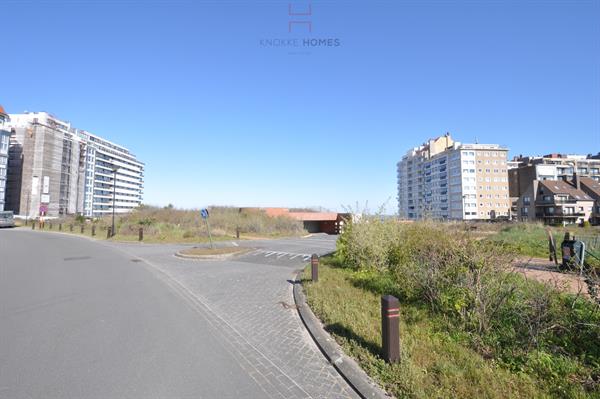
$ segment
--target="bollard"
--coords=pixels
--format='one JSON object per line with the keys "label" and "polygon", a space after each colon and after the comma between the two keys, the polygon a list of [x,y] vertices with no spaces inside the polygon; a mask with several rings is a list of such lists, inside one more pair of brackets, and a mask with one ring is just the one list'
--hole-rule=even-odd
{"label": "bollard", "polygon": [[81,231],[80,229],[81,234],[84,234],[84,231],[85,225],[82,224],[81,227]]}
{"label": "bollard", "polygon": [[73,232],[73,226],[74,228],[73,224],[70,224],[69,227],[70,232]]}
{"label": "bollard", "polygon": [[61,231],[62,231],[62,223],[59,223],[59,227],[58,230]]}
{"label": "bollard", "polygon": [[53,224],[51,223],[50,222],[48,226],[50,231],[51,229],[52,231]]}
{"label": "bollard", "polygon": [[32,230],[35,230],[35,223],[36,225],[35,221],[33,221],[31,226]]}
{"label": "bollard", "polygon": [[236,239],[239,239],[240,237],[240,228],[238,227],[236,227]]}
{"label": "bollard", "polygon": [[91,230],[91,235],[94,236],[96,235],[96,225],[92,225]]}
{"label": "bollard", "polygon": [[110,226],[108,227],[107,228],[107,239],[111,238],[111,230],[112,230]]}
{"label": "bollard", "polygon": [[311,256],[311,277],[313,282],[317,282],[318,280],[318,274],[319,258],[316,253]]}
{"label": "bollard", "polygon": [[399,300],[395,297],[390,295],[386,295],[381,297],[382,336],[382,356],[385,361],[389,363],[396,363],[400,361],[400,349],[399,326]]}
{"label": "bollard", "polygon": [[143,227],[140,227],[138,232],[139,238],[138,236],[139,240],[139,241],[143,241]]}

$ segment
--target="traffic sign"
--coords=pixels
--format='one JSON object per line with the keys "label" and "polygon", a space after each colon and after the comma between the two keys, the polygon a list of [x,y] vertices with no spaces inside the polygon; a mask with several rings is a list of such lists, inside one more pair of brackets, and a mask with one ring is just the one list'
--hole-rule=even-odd
{"label": "traffic sign", "polygon": [[209,213],[208,209],[205,208],[200,211],[202,212],[200,212],[203,219],[208,219],[209,215]]}

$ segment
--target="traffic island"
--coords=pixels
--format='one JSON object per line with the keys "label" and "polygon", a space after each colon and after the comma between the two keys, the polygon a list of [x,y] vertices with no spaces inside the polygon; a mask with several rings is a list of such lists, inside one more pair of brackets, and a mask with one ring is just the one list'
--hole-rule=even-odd
{"label": "traffic island", "polygon": [[192,247],[176,252],[175,256],[188,259],[224,259],[240,255],[249,252],[254,249],[250,248],[234,247],[205,248],[207,247]]}

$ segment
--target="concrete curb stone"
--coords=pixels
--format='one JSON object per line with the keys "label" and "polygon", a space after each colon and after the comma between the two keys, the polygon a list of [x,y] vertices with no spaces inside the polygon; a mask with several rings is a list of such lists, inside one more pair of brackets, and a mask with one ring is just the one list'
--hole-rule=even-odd
{"label": "concrete curb stone", "polygon": [[317,345],[329,361],[349,384],[362,398],[369,399],[373,398],[380,399],[389,399],[393,397],[387,394],[373,382],[371,378],[367,375],[353,359],[345,355],[342,350],[332,337],[325,331],[320,321],[314,314],[308,305],[301,284],[302,271],[296,275],[296,279],[293,290],[294,298],[301,319]]}

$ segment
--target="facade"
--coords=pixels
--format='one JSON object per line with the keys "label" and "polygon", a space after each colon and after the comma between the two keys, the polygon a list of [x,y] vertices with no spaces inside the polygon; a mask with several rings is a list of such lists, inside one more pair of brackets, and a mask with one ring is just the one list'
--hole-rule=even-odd
{"label": "facade", "polygon": [[535,180],[517,201],[517,210],[520,220],[525,221],[541,220],[544,224],[555,225],[579,224],[589,220],[593,212],[594,200],[581,189],[581,183],[576,175],[574,181],[556,180]]}
{"label": "facade", "polygon": [[518,163],[518,167],[509,170],[510,193],[511,197],[520,197],[525,190],[527,190],[534,180],[567,180],[572,179],[575,173],[580,177],[588,177],[596,181],[600,181],[600,160],[591,155],[573,155],[549,154],[541,157],[517,157],[512,161]]}
{"label": "facade", "polygon": [[600,225],[600,182],[587,177],[580,177],[580,186],[582,191],[584,192],[594,200],[594,203],[589,222],[595,225]]}
{"label": "facade", "polygon": [[[144,168],[144,164],[140,161],[124,147],[117,145],[85,131],[77,130],[78,137],[86,143],[85,156],[85,173],[83,207],[83,214],[87,217],[99,217],[105,214],[112,213],[113,193],[115,197],[115,213],[126,213],[138,207],[142,203]],[[116,168],[116,183],[114,180]]]}
{"label": "facade", "polygon": [[500,217],[510,217],[510,202],[508,190],[507,157],[508,150],[496,144],[463,144],[452,139],[449,133],[408,151],[397,165],[397,173],[399,214],[401,218],[414,220],[424,218],[463,220],[477,220],[494,219]]}
{"label": "facade", "polygon": [[5,211],[5,196],[7,184],[8,153],[9,146],[10,132],[6,126],[8,122],[8,116],[5,112],[3,107],[0,105],[0,211]]}
{"label": "facade", "polygon": [[[517,157],[512,161],[517,163],[518,167],[509,170],[509,189],[511,198],[514,198],[515,212],[517,219],[526,221],[541,220],[550,224],[566,224],[584,221],[581,216],[575,217],[567,215],[563,218],[551,217],[545,212],[536,211],[532,204],[537,197],[540,183],[547,181],[551,182],[558,181],[567,182],[568,184],[579,183],[577,190],[583,191],[584,196],[591,194],[584,190],[583,181],[600,182],[600,161],[597,156],[550,154],[539,157]],[[558,185],[565,191],[569,186]],[[591,216],[585,213],[586,221]],[[561,212],[562,207],[558,207],[556,211]],[[567,213],[572,211],[568,205]],[[577,200],[573,195],[571,201]],[[577,210],[582,206],[576,206]],[[576,195],[581,196],[581,192]],[[549,205],[550,209],[554,207]]]}
{"label": "facade", "polygon": [[[139,205],[142,199],[143,185],[143,164],[138,161],[125,149],[84,131],[74,128],[67,122],[62,121],[45,112],[36,113],[10,114],[11,139],[9,153],[9,170],[6,206],[16,214],[27,217],[36,217],[42,215],[52,217],[73,214],[78,214],[90,217],[98,217],[113,210],[112,193],[115,178],[112,167],[117,166],[115,212],[127,212]],[[107,191],[111,191],[111,195],[107,197]]]}

